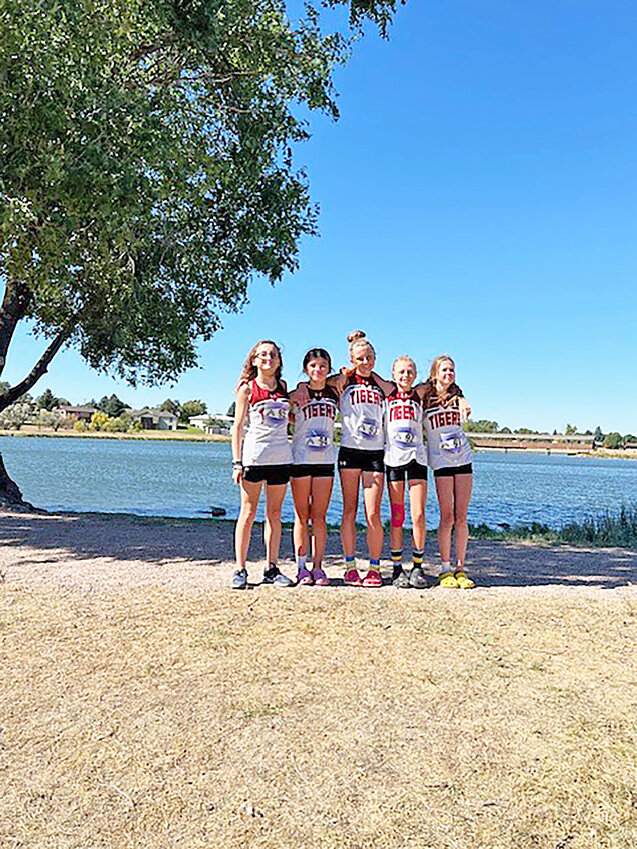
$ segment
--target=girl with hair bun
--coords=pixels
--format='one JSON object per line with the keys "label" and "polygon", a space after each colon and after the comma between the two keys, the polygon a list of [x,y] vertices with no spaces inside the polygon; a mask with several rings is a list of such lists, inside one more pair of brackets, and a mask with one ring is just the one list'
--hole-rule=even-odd
{"label": "girl with hair bun", "polygon": [[[423,429],[423,405],[418,389],[413,387],[417,372],[414,360],[409,356],[401,355],[392,364],[392,381],[385,405],[385,463],[391,511],[390,528],[390,546],[393,569],[393,583],[395,587],[423,589],[430,585],[422,568],[426,537],[425,512],[427,493],[427,459]],[[413,551],[413,564],[409,574],[403,569],[403,529],[405,517],[405,484],[408,488],[412,523]]]}
{"label": "girl with hair bun", "polygon": [[[232,585],[233,589],[246,589],[248,576],[246,564],[252,529],[263,483],[266,491],[266,516],[264,526],[267,563],[262,582],[281,587],[293,586],[294,582],[280,571],[277,565],[281,536],[281,508],[290,474],[292,458],[287,432],[290,406],[286,384],[282,379],[282,358],[279,346],[270,340],[262,340],[252,347],[246,358],[237,386],[234,424],[232,432],[233,482],[241,486],[241,507],[235,530],[235,548],[237,568],[233,576]],[[244,437],[244,426],[247,420],[247,429]]]}
{"label": "girl with hair bun", "polygon": [[[466,575],[465,562],[468,539],[467,513],[472,487],[472,454],[470,445],[461,425],[471,411],[455,381],[455,363],[449,355],[443,354],[433,359],[429,378],[421,387],[425,412],[424,417],[427,436],[428,465],[433,469],[440,511],[438,539],[441,562],[439,581],[441,587],[467,589],[473,588],[476,584]],[[452,569],[451,562],[452,531],[455,527],[456,564]]]}
{"label": "girl with hair bun", "polygon": [[[326,515],[333,487],[335,454],[333,435],[339,400],[338,392],[327,382],[331,369],[331,357],[324,348],[312,348],[306,354],[303,361],[303,369],[308,376],[307,393],[296,389],[290,396],[294,421],[294,432],[292,446],[291,484],[295,510],[294,545],[297,564],[297,584],[302,585],[328,586],[330,582],[322,567],[327,534]],[[312,555],[312,569],[307,568],[307,559],[311,549]],[[310,547],[310,522],[312,530],[312,543]]]}
{"label": "girl with hair bun", "polygon": [[[350,586],[381,587],[383,582],[380,570],[380,560],[383,544],[383,529],[380,513],[383,485],[384,461],[384,437],[383,420],[385,396],[381,381],[373,372],[376,357],[374,349],[363,331],[354,331],[348,337],[351,368],[336,379],[340,392],[340,408],[342,431],[338,462],[343,498],[341,533],[345,562],[344,583]],[[369,557],[369,570],[361,580],[355,562],[356,524],[360,484],[362,485],[367,528],[367,545]]]}

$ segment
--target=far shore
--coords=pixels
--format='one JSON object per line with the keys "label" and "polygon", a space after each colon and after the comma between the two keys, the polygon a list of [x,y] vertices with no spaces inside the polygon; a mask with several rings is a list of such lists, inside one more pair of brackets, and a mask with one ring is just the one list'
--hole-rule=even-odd
{"label": "far shore", "polygon": [[[228,443],[232,440],[229,434],[210,434],[188,430],[167,431],[149,430],[138,432],[119,432],[59,430],[26,425],[20,430],[0,429],[0,436],[33,437],[49,438],[53,437],[86,439],[90,438],[124,440],[161,441],[222,442]],[[507,453],[556,454],[578,457],[633,459],[637,459],[637,449],[610,449],[602,448],[587,452],[574,451],[557,447],[553,449],[517,448],[501,448],[489,446],[488,448],[473,448],[477,454],[485,451]]]}

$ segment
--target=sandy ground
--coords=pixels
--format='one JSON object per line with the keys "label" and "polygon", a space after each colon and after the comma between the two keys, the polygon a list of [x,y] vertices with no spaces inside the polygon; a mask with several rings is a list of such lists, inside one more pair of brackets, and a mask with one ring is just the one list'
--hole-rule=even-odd
{"label": "sandy ground", "polygon": [[[172,520],[89,514],[38,515],[0,512],[0,580],[16,585],[67,590],[116,593],[136,588],[163,588],[181,592],[199,593],[227,587],[233,571],[233,522],[222,520]],[[478,593],[508,593],[575,590],[596,591],[637,586],[637,552],[618,549],[586,549],[562,546],[477,540],[470,542],[468,565],[478,584]],[[336,590],[356,592],[343,586],[339,534],[330,532],[326,568]],[[263,566],[262,528],[255,526],[251,551],[250,579],[257,588]],[[290,574],[294,574],[290,531],[285,528],[280,566]],[[430,534],[427,547],[428,572],[435,573],[435,536]],[[391,565],[385,560],[382,571],[388,576]],[[388,585],[379,592],[398,592]],[[361,537],[359,551],[364,552],[364,541]],[[304,588],[297,591],[332,591]],[[437,588],[432,592],[449,594]]]}

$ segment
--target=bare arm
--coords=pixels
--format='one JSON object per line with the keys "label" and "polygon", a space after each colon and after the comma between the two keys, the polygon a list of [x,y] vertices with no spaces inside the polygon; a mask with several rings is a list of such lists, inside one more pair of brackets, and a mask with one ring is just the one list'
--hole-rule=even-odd
{"label": "bare arm", "polygon": [[394,390],[396,385],[393,381],[388,381],[382,378],[373,370],[372,376],[375,380],[385,395],[385,396],[389,396]]}
{"label": "bare arm", "polygon": [[242,384],[237,391],[234,420],[231,438],[231,443],[233,463],[232,475],[234,484],[239,484],[243,475],[243,469],[241,463],[242,448],[244,423],[248,412],[250,391],[247,384]]}

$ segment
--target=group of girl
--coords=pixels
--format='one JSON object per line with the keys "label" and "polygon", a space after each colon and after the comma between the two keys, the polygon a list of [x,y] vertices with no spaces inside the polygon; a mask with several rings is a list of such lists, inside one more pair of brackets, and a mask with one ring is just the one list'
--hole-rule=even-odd
{"label": "group of girl", "polygon": [[[333,487],[335,458],[334,423],[340,411],[341,439],[337,458],[343,501],[341,531],[344,559],[344,584],[376,588],[383,585],[380,566],[384,535],[380,512],[384,480],[386,474],[391,508],[390,545],[395,587],[425,589],[431,581],[423,569],[428,464],[433,470],[440,510],[438,535],[440,570],[437,582],[443,587],[466,589],[474,587],[464,568],[468,537],[467,512],[472,486],[471,450],[461,425],[471,412],[455,379],[455,362],[446,354],[434,359],[428,380],[415,386],[417,368],[411,356],[399,356],[392,366],[392,380],[384,380],[375,373],[375,349],[361,330],[349,335],[350,367],[334,375],[328,351],[316,347],[306,353],[302,366],[309,379],[290,393],[282,376],[282,355],[273,341],[260,341],[248,352],[238,384],[232,437],[233,481],[241,486],[241,507],[235,531],[236,567],[232,587],[241,590],[248,585],[247,554],[261,490],[265,484],[266,510],[264,529],[267,563],[262,582],[281,586],[330,584],[322,565],[326,542],[326,515]],[[294,546],[297,565],[296,581],[281,572],[277,564],[281,537],[281,507],[290,480],[295,509]],[[369,565],[365,576],[360,575],[355,561],[356,519],[361,483],[366,517]],[[407,485],[412,518],[413,560],[408,570],[403,567],[403,532]],[[452,533],[455,526],[455,565],[451,561]],[[292,444],[288,438],[288,421],[294,421]]]}

